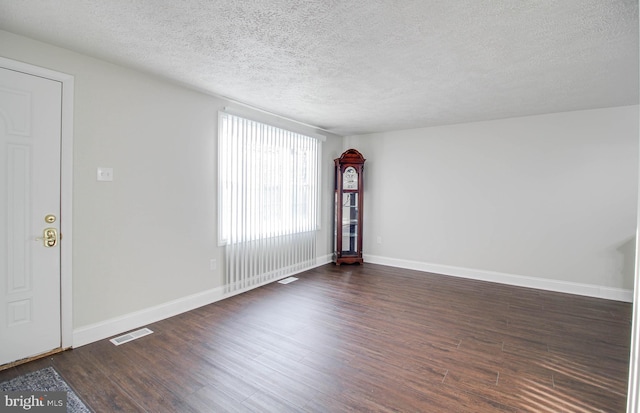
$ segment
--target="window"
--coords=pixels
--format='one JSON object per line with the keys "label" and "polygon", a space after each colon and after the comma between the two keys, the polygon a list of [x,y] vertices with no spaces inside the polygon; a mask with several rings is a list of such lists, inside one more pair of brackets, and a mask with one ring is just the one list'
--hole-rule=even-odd
{"label": "window", "polygon": [[319,226],[319,160],[321,142],[315,138],[223,112],[219,113],[219,243],[225,247],[225,290],[229,292],[252,288],[312,267],[316,264],[316,233]]}
{"label": "window", "polygon": [[320,142],[315,138],[222,112],[219,118],[219,199],[220,203],[219,224],[219,241],[221,245],[317,230],[318,226],[318,149]]}

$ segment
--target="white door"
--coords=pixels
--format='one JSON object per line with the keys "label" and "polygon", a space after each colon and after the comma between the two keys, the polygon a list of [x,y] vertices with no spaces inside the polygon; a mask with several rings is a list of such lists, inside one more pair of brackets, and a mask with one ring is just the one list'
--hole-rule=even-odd
{"label": "white door", "polygon": [[0,365],[61,348],[60,253],[59,239],[60,219],[60,177],[62,86],[60,82],[0,67]]}

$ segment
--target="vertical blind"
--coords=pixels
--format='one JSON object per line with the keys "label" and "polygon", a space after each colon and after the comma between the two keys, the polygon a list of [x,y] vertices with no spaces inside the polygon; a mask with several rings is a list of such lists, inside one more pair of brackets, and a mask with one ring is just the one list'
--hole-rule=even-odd
{"label": "vertical blind", "polygon": [[219,244],[225,246],[225,286],[228,291],[250,288],[313,266],[316,258],[316,231],[319,225],[318,208],[320,141],[314,138],[220,111],[218,144],[219,186]]}

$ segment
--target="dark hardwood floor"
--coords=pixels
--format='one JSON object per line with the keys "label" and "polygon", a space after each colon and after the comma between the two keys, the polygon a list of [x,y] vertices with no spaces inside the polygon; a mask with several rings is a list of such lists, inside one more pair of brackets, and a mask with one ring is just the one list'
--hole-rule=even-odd
{"label": "dark hardwood floor", "polygon": [[467,280],[370,264],[337,267],[330,264],[298,275],[299,280],[286,285],[275,283],[148,326],[155,333],[117,347],[105,340],[0,372],[0,381],[52,364],[95,412],[332,412],[355,411],[384,412],[625,412],[629,355],[631,304]]}

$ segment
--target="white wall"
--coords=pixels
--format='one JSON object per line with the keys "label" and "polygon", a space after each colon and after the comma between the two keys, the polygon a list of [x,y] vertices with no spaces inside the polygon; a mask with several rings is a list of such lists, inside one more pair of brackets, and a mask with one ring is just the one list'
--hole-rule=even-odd
{"label": "white wall", "polygon": [[[209,259],[217,259],[221,269],[223,256],[217,245],[217,180],[217,111],[228,105],[226,101],[170,83],[158,78],[0,30],[0,56],[75,75],[73,221],[73,309],[75,330],[104,323],[196,294],[218,288],[222,283],[221,272],[209,270]],[[333,162],[342,146],[342,137],[329,136],[323,147],[323,201],[326,207],[322,214],[323,227],[319,234],[318,255],[323,256],[331,253],[331,210]],[[114,168],[114,182],[96,182],[96,170],[98,166]],[[114,329],[132,327],[131,323],[123,322]],[[106,328],[95,334],[113,330]]]}
{"label": "white wall", "polygon": [[633,276],[638,170],[638,106],[633,106],[545,115],[348,137],[345,145],[360,150],[366,158],[364,249],[370,261],[444,272],[452,274],[581,293],[583,285],[612,290],[633,288]]}

